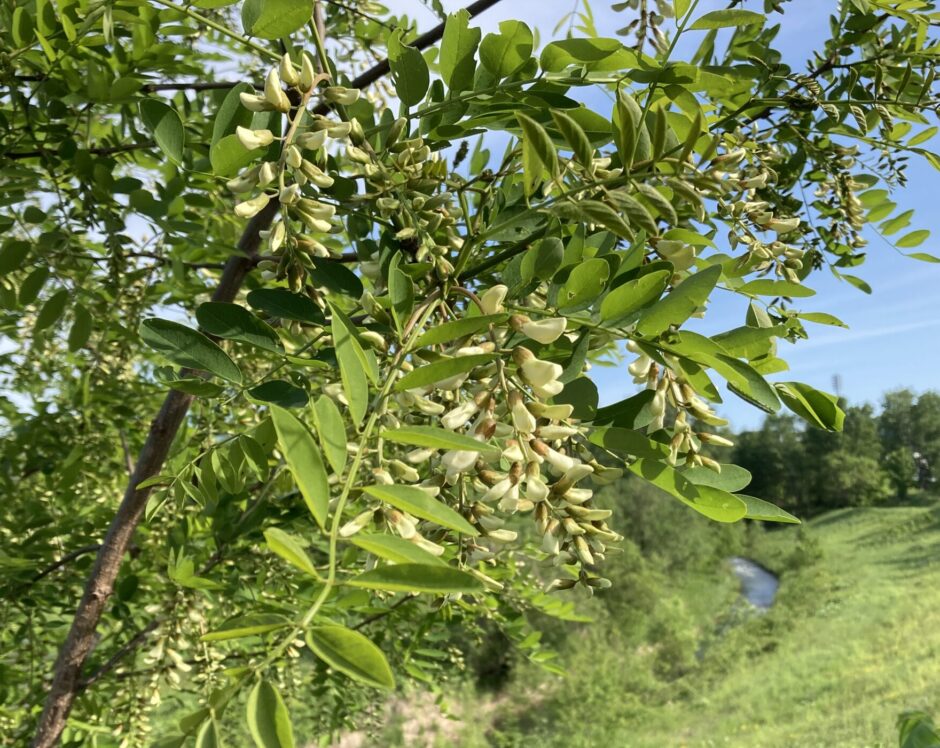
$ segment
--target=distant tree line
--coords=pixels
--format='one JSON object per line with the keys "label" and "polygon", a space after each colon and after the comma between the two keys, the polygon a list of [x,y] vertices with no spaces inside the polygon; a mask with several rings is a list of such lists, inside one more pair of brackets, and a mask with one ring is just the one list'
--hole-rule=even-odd
{"label": "distant tree line", "polygon": [[940,393],[929,391],[918,395],[906,388],[886,393],[878,411],[871,405],[843,406],[846,413],[844,429],[840,434],[805,428],[791,415],[768,416],[758,430],[740,432],[735,438],[734,462],[748,469],[754,475],[747,492],[774,502],[803,517],[839,507],[869,505],[886,501],[905,501],[912,498],[912,493],[936,486],[940,471]]}

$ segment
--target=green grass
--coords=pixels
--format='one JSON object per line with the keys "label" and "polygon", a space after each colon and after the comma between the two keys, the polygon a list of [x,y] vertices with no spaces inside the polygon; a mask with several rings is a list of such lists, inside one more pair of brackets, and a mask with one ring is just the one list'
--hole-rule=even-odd
{"label": "green grass", "polygon": [[[613,738],[611,746],[762,746],[768,748],[824,746],[896,746],[895,719],[901,711],[916,708],[940,714],[940,512],[930,508],[896,507],[840,510],[810,521],[805,531],[821,545],[822,559],[795,573],[782,575],[778,604],[765,621],[755,622],[732,634],[732,644],[755,638],[771,650],[747,655],[723,673],[711,673],[706,686],[688,698],[671,702],[652,712],[645,721]],[[755,555],[771,559],[784,557],[794,545],[795,530],[766,534]]]}
{"label": "green grass", "polygon": [[[940,716],[940,506],[843,509],[819,517],[800,528],[753,534],[748,553],[782,575],[777,601],[770,613],[737,623],[721,640],[711,642],[701,662],[679,677],[654,677],[652,662],[658,648],[689,646],[667,638],[651,646],[625,645],[614,618],[572,632],[563,655],[570,674],[564,679],[545,678],[524,667],[500,697],[464,697],[454,710],[465,722],[464,736],[452,744],[463,747],[492,746],[667,748],[674,746],[731,746],[743,748],[866,748],[897,745],[896,719],[900,712],[917,709]],[[734,606],[726,570],[687,578],[668,587],[689,626],[683,636],[707,637]]]}

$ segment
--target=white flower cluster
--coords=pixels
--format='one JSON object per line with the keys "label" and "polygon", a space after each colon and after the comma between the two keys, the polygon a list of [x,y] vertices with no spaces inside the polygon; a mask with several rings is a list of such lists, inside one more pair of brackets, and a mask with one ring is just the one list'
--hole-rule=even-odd
{"label": "white flower cluster", "polygon": [[[246,169],[226,183],[232,193],[248,195],[235,206],[235,213],[241,217],[252,217],[277,197],[283,212],[263,234],[272,253],[277,254],[286,249],[315,257],[328,257],[331,251],[313,236],[294,229],[284,215],[297,221],[304,229],[315,234],[328,234],[340,231],[342,227],[333,222],[335,206],[318,199],[318,190],[332,186],[335,179],[327,173],[327,151],[330,141],[345,143],[348,150],[356,148],[351,142],[364,137],[357,121],[340,122],[318,115],[309,117],[304,110],[322,76],[318,76],[309,57],[303,53],[300,71],[295,68],[289,55],[285,54],[278,67],[271,69],[266,78],[263,95],[244,93],[240,95],[241,104],[253,112],[277,111],[291,117],[286,136],[278,136],[269,129],[253,129],[239,126],[236,130],[237,139],[246,150],[253,151],[269,147],[272,143],[281,142],[277,160],[264,160]],[[335,86],[318,89],[326,100],[343,104],[353,104],[359,97],[359,90]],[[286,271],[291,261],[290,253],[285,253],[283,263],[266,263],[261,269]],[[300,278],[295,270],[289,277]],[[301,129],[300,124],[309,122],[308,127]]]}
{"label": "white flower cluster", "polygon": [[[481,449],[416,449],[397,459],[384,459],[373,472],[375,482],[411,485],[458,508],[480,532],[479,538],[464,537],[461,554],[474,573],[493,589],[500,583],[474,566],[496,563],[501,549],[520,540],[518,530],[510,527],[512,515],[532,513],[542,549],[555,567],[569,567],[569,572],[553,582],[551,588],[567,588],[579,582],[596,589],[610,584],[596,570],[605,557],[606,544],[621,538],[605,524],[611,512],[594,506],[592,484],[603,485],[619,478],[623,471],[602,466],[580,442],[581,431],[570,404],[550,402],[563,391],[561,365],[538,357],[521,343],[520,335],[547,346],[564,336],[566,323],[562,318],[533,320],[518,314],[511,323],[454,344],[445,354],[454,358],[493,352],[512,352],[475,369],[396,394],[399,411],[384,414],[384,426],[393,429],[401,425],[398,413],[413,422],[415,413],[430,417],[420,419],[480,441]],[[428,551],[440,555],[445,549],[424,535],[420,522],[406,513],[377,506],[357,516],[341,529],[344,535],[354,534],[378,517],[384,518],[391,530]],[[507,287],[495,286],[479,299],[483,313],[501,313]]]}
{"label": "white flower cluster", "polygon": [[695,432],[688,421],[689,417],[713,426],[726,426],[727,421],[717,416],[714,410],[696,394],[693,388],[685,379],[676,357],[666,353],[661,355],[667,367],[660,367],[635,341],[629,341],[626,347],[638,357],[627,369],[637,384],[644,384],[654,392],[650,407],[655,417],[646,429],[650,434],[664,429],[669,407],[675,415],[672,424],[673,437],[669,444],[669,463],[676,465],[681,454],[686,465],[707,467],[717,472],[721,471],[720,463],[702,454],[701,447],[705,443],[717,446],[734,446],[731,441],[722,436],[704,431]]}

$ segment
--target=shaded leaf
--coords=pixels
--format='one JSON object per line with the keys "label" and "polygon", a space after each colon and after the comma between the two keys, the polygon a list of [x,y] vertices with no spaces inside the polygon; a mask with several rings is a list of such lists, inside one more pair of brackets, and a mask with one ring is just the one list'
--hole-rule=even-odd
{"label": "shaded leaf", "polygon": [[382,651],[363,634],[339,625],[314,626],[307,632],[306,639],[309,648],[330,666],[354,679],[378,688],[394,689],[395,681],[391,669]]}
{"label": "shaded leaf", "polygon": [[395,383],[395,390],[399,391],[431,385],[460,374],[468,372],[477,367],[491,362],[496,358],[496,354],[475,354],[473,355],[445,358],[417,367]]}
{"label": "shaded leaf", "polygon": [[345,426],[342,416],[335,402],[329,396],[323,395],[316,400],[314,407],[314,415],[317,427],[317,431],[324,454],[336,474],[341,474],[345,468],[347,457],[347,442]]}
{"label": "shaded leaf", "polygon": [[270,528],[264,531],[265,540],[270,550],[296,568],[313,577],[319,579],[319,575],[314,567],[301,542],[298,538],[277,528]]}
{"label": "shaded leaf", "polygon": [[276,332],[271,327],[240,305],[232,303],[216,302],[205,302],[196,309],[196,318],[201,328],[206,332],[217,337],[241,341],[270,352],[281,353],[283,349]]}
{"label": "shaded leaf", "polygon": [[247,296],[248,304],[254,308],[260,310],[273,317],[303,322],[316,325],[325,325],[325,316],[318,306],[308,297],[282,288],[272,288],[270,289],[258,289],[250,292]]}
{"label": "shaded leaf", "polygon": [[747,511],[746,518],[750,519],[795,524],[800,524],[801,520],[791,514],[771,503],[758,498],[741,494],[735,495],[746,504]]}
{"label": "shaded leaf", "polygon": [[271,405],[271,411],[280,449],[309,510],[319,526],[325,529],[329,505],[329,487],[325,468],[319,451],[307,427],[290,412],[276,405]]}
{"label": "shaded leaf", "polygon": [[423,333],[415,342],[415,346],[419,348],[438,344],[447,343],[487,329],[491,324],[496,325],[500,324],[508,319],[509,315],[504,313],[498,314],[474,316],[454,320],[432,327]]}
{"label": "shaded leaf", "polygon": [[217,629],[200,637],[200,641],[220,641],[257,635],[287,627],[292,624],[288,618],[279,614],[250,614],[233,618],[225,622]]}
{"label": "shaded leaf", "polygon": [[380,567],[363,573],[346,581],[348,585],[362,588],[392,591],[445,594],[454,593],[472,593],[482,591],[482,584],[477,578],[466,572],[446,565],[439,565],[407,563]]}
{"label": "shaded leaf", "polygon": [[355,545],[380,558],[396,563],[445,564],[442,560],[423,549],[416,544],[395,535],[371,533],[358,533],[347,539]]}
{"label": "shaded leaf", "polygon": [[241,371],[228,355],[217,345],[203,334],[193,329],[172,321],[156,318],[147,318],[141,324],[139,330],[141,338],[147,345],[178,365],[205,371],[237,384],[242,382]]}
{"label": "shaded leaf", "polygon": [[267,681],[262,680],[258,682],[249,694],[246,706],[248,728],[257,748],[294,748],[295,744],[289,714],[279,691]]}
{"label": "shaded leaf", "polygon": [[427,520],[444,527],[466,535],[476,536],[480,533],[461,515],[449,506],[431,496],[420,488],[408,485],[396,484],[392,485],[376,485],[363,487],[363,491],[367,494],[418,518]]}
{"label": "shaded leaf", "polygon": [[845,414],[839,406],[837,397],[799,382],[781,382],[774,385],[776,390],[784,404],[792,411],[812,425],[828,431],[842,431]]}
{"label": "shaded leaf", "polygon": [[397,428],[382,431],[381,436],[388,441],[435,449],[474,451],[483,451],[495,449],[488,445],[469,436],[445,429],[433,426],[401,426]]}
{"label": "shaded leaf", "polygon": [[144,99],[138,104],[142,122],[153,137],[157,145],[170,160],[178,164],[182,163],[185,135],[182,121],[177,111],[165,103],[152,99]]}

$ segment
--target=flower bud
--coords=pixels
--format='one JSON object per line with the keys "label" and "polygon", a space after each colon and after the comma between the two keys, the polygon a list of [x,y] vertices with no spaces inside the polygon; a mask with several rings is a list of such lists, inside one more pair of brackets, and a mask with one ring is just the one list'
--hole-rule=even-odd
{"label": "flower bud", "polygon": [[300,77],[298,72],[293,64],[289,54],[285,53],[282,57],[279,64],[279,70],[280,76],[288,86],[296,86],[300,81]]}
{"label": "flower bud", "polygon": [[400,480],[410,483],[414,483],[420,480],[420,474],[412,467],[399,460],[396,459],[389,462],[389,467],[394,476]]}
{"label": "flower bud", "polygon": [[343,139],[349,136],[351,130],[351,126],[349,122],[341,122],[335,123],[328,120],[327,130],[326,130],[329,137],[337,139]]}
{"label": "flower bud", "polygon": [[558,421],[570,418],[573,412],[574,406],[570,404],[561,404],[549,405],[538,402],[530,402],[527,406],[532,413],[537,417]]}
{"label": "flower bud", "polygon": [[281,86],[281,82],[276,68],[272,68],[266,77],[264,92],[265,99],[277,110],[283,113],[289,112],[291,107],[290,102],[283,90]]}
{"label": "flower bud", "polygon": [[316,77],[315,69],[312,61],[306,53],[302,53],[301,60],[301,70],[299,78],[299,84],[300,88],[303,92],[307,92],[311,90],[314,84]]}
{"label": "flower bud", "polygon": [[339,537],[349,537],[357,533],[373,521],[374,514],[374,510],[368,510],[358,515],[353,519],[343,525],[339,530]]}
{"label": "flower bud", "polygon": [[728,447],[734,447],[734,442],[722,436],[715,434],[704,432],[700,432],[696,434],[701,442],[717,446]]}
{"label": "flower bud", "polygon": [[371,157],[366,151],[350,143],[351,144],[347,144],[346,153],[349,159],[355,162],[365,164],[371,163]]}
{"label": "flower bud", "polygon": [[300,149],[295,145],[291,144],[285,150],[285,162],[292,168],[298,168],[301,166],[303,159]]}
{"label": "flower bud", "polygon": [[277,221],[269,233],[269,247],[272,252],[276,252],[283,244],[286,234],[286,227],[283,221]]}
{"label": "flower bud", "polygon": [[295,141],[300,148],[311,150],[316,150],[324,145],[327,135],[326,129],[305,132],[298,136]]}

